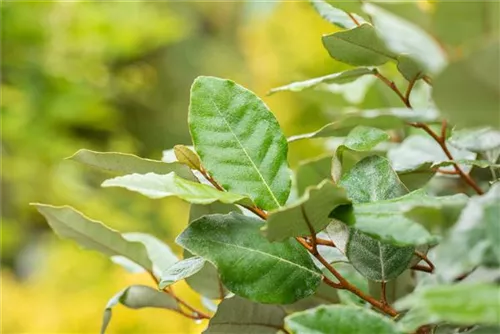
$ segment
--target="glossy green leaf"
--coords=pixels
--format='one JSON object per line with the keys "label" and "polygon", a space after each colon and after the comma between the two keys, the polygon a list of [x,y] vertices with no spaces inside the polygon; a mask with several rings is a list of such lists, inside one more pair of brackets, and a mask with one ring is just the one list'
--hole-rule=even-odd
{"label": "glossy green leaf", "polygon": [[187,278],[195,274],[201,270],[206,262],[203,258],[199,257],[191,257],[177,262],[167,268],[162,272],[160,277],[159,288],[163,289],[176,282]]}
{"label": "glossy green leaf", "polygon": [[371,17],[377,29],[380,33],[380,37],[391,51],[398,54],[406,54],[414,60],[425,67],[430,73],[437,73],[447,64],[446,56],[444,52],[436,41],[421,28],[413,23],[395,15],[394,14],[371,3],[365,3],[363,6],[364,11]]}
{"label": "glossy green leaf", "polygon": [[328,35],[322,37],[323,44],[332,58],[345,63],[356,66],[376,66],[385,64],[388,60],[396,60],[396,55],[389,50],[380,39],[375,30],[370,24],[364,24],[349,30],[338,32]]}
{"label": "glossy green leaf", "polygon": [[188,167],[176,162],[167,163],[160,161],[141,158],[131,154],[112,152],[99,152],[82,149],[77,152],[72,156],[67,159],[76,161],[92,167],[119,174],[129,174],[136,173],[143,174],[147,173],[166,174],[174,172],[182,178],[193,181],[197,181],[195,177]]}
{"label": "glossy green leaf", "polygon": [[270,305],[255,303],[246,299],[236,296],[223,300],[219,306],[217,311],[214,316],[210,321],[207,329],[202,333],[209,334],[232,334],[236,333],[247,334],[275,334],[280,330],[284,330],[284,318],[286,314],[282,306],[276,305]]}
{"label": "glossy green leaf", "polygon": [[146,174],[132,174],[118,177],[104,181],[102,187],[122,187],[139,193],[154,199],[175,196],[194,204],[209,204],[218,201],[225,203],[239,203],[248,205],[252,205],[251,201],[245,196],[229,192],[220,191],[208,185],[190,181],[183,179],[172,173],[165,175],[161,175],[153,173]]}
{"label": "glossy green leaf", "polygon": [[327,21],[341,28],[345,28],[349,29],[354,28],[358,25],[354,22],[353,18],[360,24],[366,22],[363,18],[356,14],[352,13],[348,14],[345,10],[340,9],[333,6],[329,3],[325,1],[321,0],[311,0],[310,2],[316,11]]}
{"label": "glossy green leaf", "polygon": [[437,119],[437,115],[436,111],[432,109],[422,110],[413,110],[405,108],[393,108],[391,109],[368,110],[352,113],[348,113],[341,119],[326,125],[314,132],[297,135],[289,137],[288,141],[291,142],[303,139],[326,137],[337,137],[346,136],[354,127],[362,125],[382,129],[397,129],[405,126],[406,122],[432,122]]}
{"label": "glossy green leaf", "polygon": [[298,92],[307,89],[315,87],[322,84],[342,84],[351,82],[365,75],[373,74],[376,72],[372,69],[366,68],[357,68],[355,69],[346,71],[332,74],[304,81],[296,82],[270,90],[269,95],[279,92],[285,91],[289,91]]}
{"label": "glossy green leaf", "polygon": [[411,309],[409,318],[403,317],[400,323],[401,328],[407,331],[413,331],[421,325],[431,323],[446,322],[451,324],[464,325],[480,324],[491,325],[500,325],[500,303],[498,302],[500,294],[500,286],[491,284],[463,284],[429,286],[416,290],[415,292],[396,303],[397,309]]}
{"label": "glossy green leaf", "polygon": [[174,153],[176,157],[177,161],[187,166],[191,169],[198,170],[200,170],[201,166],[201,163],[199,158],[195,152],[194,152],[188,147],[184,145],[178,145],[174,146]]}
{"label": "glossy green leaf", "polygon": [[278,208],[285,203],[288,197],[291,185],[290,172],[287,163],[287,142],[276,120],[268,108],[255,94],[231,81],[212,77],[197,77],[191,89],[191,97],[188,120],[191,134],[195,148],[205,168],[226,190],[250,196],[257,206],[267,210]]}
{"label": "glossy green leaf", "polygon": [[482,126],[490,126],[500,129],[500,118],[492,115],[497,115],[500,108],[500,78],[492,73],[500,73],[500,65],[498,61],[500,57],[500,44],[494,43],[485,48],[476,50],[466,58],[451,64],[433,81],[433,98],[438,108],[446,118],[455,124],[469,127]]}
{"label": "glossy green leaf", "polygon": [[296,334],[305,333],[315,334],[328,333],[342,334],[363,333],[376,333],[393,334],[400,333],[396,328],[395,323],[383,316],[373,311],[364,308],[353,306],[332,305],[328,306],[322,306],[302,312],[295,313],[286,317],[285,322],[286,327]]}
{"label": "glossy green leaf", "polygon": [[500,131],[495,130],[490,127],[482,127],[480,128],[469,128],[457,130],[453,130],[452,135],[449,139],[450,144],[457,148],[466,150],[477,153],[481,153],[500,148]]}
{"label": "glossy green leaf", "polygon": [[331,161],[332,159],[330,155],[310,160],[302,161],[297,168],[296,175],[296,183],[299,196],[304,193],[307,187],[319,184],[322,181],[331,177]]}
{"label": "glossy green leaf", "polygon": [[334,182],[338,182],[342,174],[343,167],[342,158],[344,151],[349,150],[360,152],[371,150],[378,144],[389,139],[390,137],[386,132],[379,129],[360,125],[351,130],[343,142],[335,151],[332,161],[332,170],[331,172]]}
{"label": "glossy green leaf", "polygon": [[101,222],[90,219],[78,211],[68,206],[54,206],[39,203],[33,204],[37,209],[46,219],[49,225],[59,237],[66,239],[70,239],[76,242],[81,246],[87,249],[98,251],[108,256],[122,256],[134,262],[149,271],[153,271],[153,265],[143,244],[133,241],[128,241],[125,237],[115,230],[108,227]]}
{"label": "glossy green leaf", "polygon": [[317,186],[308,188],[305,193],[297,202],[274,211],[270,212],[265,226],[263,229],[265,235],[271,241],[282,241],[292,237],[311,235],[311,228],[317,233],[322,230],[329,224],[331,219],[328,216],[331,211],[340,205],[346,205],[350,203],[346,196],[345,190],[335,185],[330,181],[325,180]]}
{"label": "glossy green leaf", "polygon": [[112,308],[118,304],[121,304],[129,308],[133,309],[148,308],[146,307],[176,310],[180,310],[176,301],[173,297],[165,293],[156,290],[150,287],[141,285],[132,285],[121,291],[111,298],[106,306],[103,317],[100,333],[104,334],[111,319],[112,313]]}
{"label": "glossy green leaf", "polygon": [[229,290],[238,295],[261,303],[290,303],[313,294],[321,281],[321,273],[314,265],[306,250],[296,241],[292,239],[281,243],[271,243],[261,235],[260,229],[264,223],[258,219],[244,216],[240,214],[232,213],[226,215],[215,215],[205,216],[191,223],[182,234],[178,236],[176,242],[183,247],[215,264],[220,273],[222,282]]}

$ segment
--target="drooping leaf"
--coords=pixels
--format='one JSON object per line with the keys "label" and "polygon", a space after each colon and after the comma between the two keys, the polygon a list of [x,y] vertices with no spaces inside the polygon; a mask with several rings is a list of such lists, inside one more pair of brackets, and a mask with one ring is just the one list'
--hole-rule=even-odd
{"label": "drooping leaf", "polygon": [[356,66],[377,66],[382,65],[391,60],[396,60],[396,55],[389,50],[380,39],[375,30],[370,24],[364,24],[349,30],[338,32],[328,35],[323,36],[322,40],[324,46],[327,50],[332,58],[345,63]]}
{"label": "drooping leaf", "polygon": [[329,213],[334,209],[340,205],[346,205],[350,203],[346,196],[344,189],[335,185],[330,181],[325,180],[317,186],[308,188],[305,193],[297,202],[274,211],[270,212],[265,226],[263,229],[265,235],[271,241],[282,241],[291,237],[312,235],[310,229],[311,227],[316,233],[324,229],[330,222]]}
{"label": "drooping leaf", "polygon": [[407,55],[404,54],[397,57],[397,67],[400,73],[409,81],[414,81],[421,78],[425,75],[425,68],[417,62]]}
{"label": "drooping leaf", "polygon": [[350,230],[348,226],[342,222],[337,220],[332,220],[330,224],[326,228],[326,232],[328,236],[335,245],[340,252],[344,254],[346,253],[346,246],[349,238]]}
{"label": "drooping leaf", "polygon": [[245,196],[229,192],[220,191],[210,186],[186,180],[179,177],[174,173],[162,175],[151,173],[145,174],[132,174],[118,177],[104,181],[102,187],[122,187],[132,191],[138,192],[148,197],[156,199],[171,196],[176,196],[191,203],[198,204],[209,204],[218,201],[228,204],[231,203],[239,203],[249,205],[253,203]]}
{"label": "drooping leaf", "polygon": [[333,6],[329,3],[325,1],[321,0],[311,0],[310,2],[316,11],[327,21],[341,28],[351,29],[356,27],[358,25],[353,21],[356,20],[360,24],[366,22],[363,18],[356,14],[352,13],[348,13],[341,9],[337,8]]}
{"label": "drooping leaf", "polygon": [[438,108],[449,121],[457,125],[472,127],[489,126],[500,129],[500,118],[491,115],[497,115],[500,107],[500,77],[491,73],[500,73],[500,65],[498,61],[500,57],[500,44],[496,43],[475,51],[466,58],[451,64],[438,76],[434,79],[432,96]]}
{"label": "drooping leaf", "polygon": [[115,230],[108,227],[101,222],[90,219],[78,211],[68,206],[60,206],[60,207],[37,203],[33,204],[37,209],[46,219],[50,226],[59,237],[66,239],[70,239],[76,242],[81,246],[87,249],[98,251],[108,256],[120,256],[125,257],[149,271],[153,272],[153,265],[143,244],[133,241],[128,241],[125,237]]}
{"label": "drooping leaf", "polygon": [[341,119],[326,125],[314,132],[292,136],[287,139],[291,142],[303,139],[326,137],[337,137],[346,136],[354,127],[362,125],[382,129],[395,129],[403,127],[408,122],[432,122],[436,120],[437,116],[436,111],[432,109],[422,110],[413,110],[405,108],[391,108],[393,109],[368,110],[347,114]]}
{"label": "drooping leaf", "polygon": [[340,180],[343,170],[342,158],[344,151],[349,150],[360,152],[369,151],[374,148],[378,144],[390,138],[390,137],[386,132],[379,129],[360,125],[351,130],[345,139],[342,145],[339,146],[335,151],[332,161],[332,168],[331,172],[334,182],[338,182]]}
{"label": "drooping leaf", "polygon": [[256,303],[246,299],[236,296],[223,300],[219,306],[217,311],[213,318],[209,321],[208,328],[202,333],[209,334],[225,334],[231,334],[235,333],[248,334],[252,334],[256,333],[263,334],[274,334],[281,330],[284,330],[284,319],[286,313],[282,306],[276,305],[268,305]]}
{"label": "drooping leaf", "polygon": [[357,68],[352,70],[348,70],[341,72],[328,75],[304,81],[296,82],[283,86],[275,88],[270,90],[269,95],[279,92],[286,91],[298,92],[306,89],[315,87],[321,84],[342,84],[351,82],[365,75],[373,74],[376,72],[372,69],[366,68]]}
{"label": "drooping leaf", "polygon": [[196,153],[191,150],[188,146],[182,145],[178,145],[174,146],[174,153],[176,157],[177,161],[187,166],[191,169],[198,170],[201,168],[201,163]]}
{"label": "drooping leaf", "polygon": [[260,229],[264,223],[260,220],[234,213],[226,215],[215,215],[205,216],[191,223],[182,234],[178,236],[176,242],[183,247],[215,264],[220,273],[222,282],[229,290],[238,295],[257,302],[270,303],[290,303],[313,294],[321,281],[321,273],[314,265],[307,252],[298,242],[292,239],[281,243],[271,243],[261,235]]}
{"label": "drooping leaf", "polygon": [[415,290],[415,292],[396,303],[397,309],[412,309],[409,313],[410,317],[405,316],[399,324],[401,329],[408,331],[412,331],[424,324],[432,323],[445,322],[452,324],[461,325],[483,324],[486,325],[500,325],[500,304],[498,301],[500,294],[500,286],[491,284],[463,284],[444,285],[430,286]]}
{"label": "drooping leaf", "polygon": [[163,289],[176,282],[187,278],[195,274],[201,270],[206,262],[203,258],[199,257],[189,257],[191,258],[184,259],[175,263],[171,266],[167,268],[162,272],[160,277],[159,288]]}
{"label": "drooping leaf", "polygon": [[319,184],[322,181],[331,177],[331,156],[329,155],[318,158],[301,162],[297,168],[296,175],[296,183],[299,196],[304,193],[307,187]]}
{"label": "drooping leaf", "polygon": [[293,333],[313,333],[317,334],[324,333],[348,334],[355,333],[374,333],[395,334],[400,333],[396,328],[395,323],[375,312],[364,308],[353,306],[331,305],[329,306],[322,306],[302,312],[295,313],[286,317],[285,320],[286,327]]}
{"label": "drooping leaf", "polygon": [[421,28],[413,23],[395,15],[394,14],[371,3],[364,3],[363,8],[366,13],[371,17],[377,29],[380,33],[380,38],[384,40],[385,44],[390,51],[399,54],[406,54],[418,63],[425,67],[432,74],[437,73],[445,66],[447,62],[445,53],[441,48],[438,43]]}
{"label": "drooping leaf", "polygon": [[[368,278],[374,281],[387,281],[395,278],[406,269],[413,255],[413,247],[400,247],[374,239],[353,228],[350,233],[346,249],[346,254],[355,269]],[[340,181],[340,185],[346,189],[349,198],[355,204],[381,201],[402,196],[408,192],[391,167],[388,160],[379,156],[370,156],[357,163]]]}
{"label": "drooping leaf", "polygon": [[67,159],[76,161],[92,167],[98,168],[107,171],[120,174],[129,174],[136,173],[143,174],[147,173],[166,174],[173,172],[182,178],[193,181],[197,181],[195,177],[188,167],[176,162],[167,163],[160,161],[141,158],[131,154],[112,152],[99,152],[83,149],[78,151],[72,156]]}
{"label": "drooping leaf", "polygon": [[475,196],[470,199],[461,214],[457,222],[444,239],[432,252],[432,259],[436,267],[436,273],[443,281],[450,282],[461,275],[467,273],[484,262],[488,252],[492,252],[500,255],[498,251],[498,223],[500,220],[500,184],[493,184],[487,194],[480,196]]}
{"label": "drooping leaf", "polygon": [[111,298],[106,306],[103,317],[100,333],[104,334],[111,319],[112,313],[112,308],[118,304],[121,304],[129,308],[133,309],[148,308],[146,307],[176,310],[180,310],[176,301],[173,297],[165,293],[156,290],[150,287],[141,285],[132,285],[121,291]]}
{"label": "drooping leaf", "polygon": [[500,148],[500,132],[490,127],[483,127],[479,128],[469,128],[457,130],[453,130],[452,135],[449,139],[450,144],[457,148],[466,150],[477,153],[481,153]]}
{"label": "drooping leaf", "polygon": [[291,185],[290,172],[287,163],[287,142],[276,120],[268,108],[255,94],[231,81],[212,77],[197,77],[192,87],[188,121],[193,142],[196,150],[205,168],[225,189],[249,196],[259,208],[268,210],[277,208],[284,204],[288,197]]}

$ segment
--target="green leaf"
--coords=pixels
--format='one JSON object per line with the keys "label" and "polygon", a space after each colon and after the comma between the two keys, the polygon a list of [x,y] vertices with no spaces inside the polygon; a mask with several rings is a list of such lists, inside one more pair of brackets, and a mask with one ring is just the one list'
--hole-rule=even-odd
{"label": "green leaf", "polygon": [[342,161],[342,157],[345,150],[350,150],[359,152],[370,151],[378,144],[389,139],[390,137],[386,132],[379,129],[360,125],[351,130],[345,139],[342,145],[339,146],[335,151],[332,161],[332,172],[331,172],[334,182],[338,182],[342,174],[343,166]]}
{"label": "green leaf", "polygon": [[205,168],[225,189],[249,196],[259,208],[269,210],[277,208],[284,204],[288,197],[291,185],[290,172],[286,161],[288,148],[286,140],[276,120],[268,108],[255,94],[229,80],[203,76],[196,79],[191,89],[191,97],[188,120],[191,134],[195,148]]}
{"label": "green leaf", "polygon": [[248,205],[252,205],[251,201],[245,196],[229,192],[220,191],[208,185],[198,183],[186,180],[179,177],[174,173],[163,175],[152,173],[146,174],[133,174],[122,176],[107,180],[102,183],[102,187],[122,187],[139,193],[154,199],[172,196],[176,196],[191,203],[198,204],[209,204],[218,201],[228,204],[231,203],[239,203]]}
{"label": "green leaf", "polygon": [[497,129],[500,128],[500,118],[491,115],[497,115],[500,107],[500,78],[492,73],[500,73],[500,65],[498,61],[500,57],[500,44],[496,43],[475,51],[466,58],[451,64],[433,81],[433,99],[445,118],[458,125],[471,127],[480,126],[491,126]]}
{"label": "green leaf", "polygon": [[[388,200],[355,204],[351,207],[340,207],[333,211],[330,217],[340,220],[349,225],[371,236],[383,241],[398,245],[410,245],[433,244],[439,239],[435,236],[432,236],[422,225],[411,219],[404,213],[416,207],[419,211],[414,211],[410,217],[418,218],[419,221],[426,221],[428,225],[433,225],[445,215],[442,211],[450,205],[457,206],[463,208],[467,200],[467,196],[460,194],[452,196],[432,197],[426,194],[424,190],[420,189],[404,196]],[[448,225],[455,222],[454,220],[452,222],[448,221]],[[455,214],[455,219],[459,217]]]}
{"label": "green leaf", "polygon": [[108,256],[122,256],[134,262],[149,271],[153,272],[153,265],[143,244],[128,240],[115,230],[108,227],[101,222],[90,219],[78,211],[68,206],[59,206],[61,207],[35,203],[34,205],[37,209],[46,219],[49,225],[59,237],[66,239],[70,239],[76,242],[81,246],[87,249],[98,251]]}
{"label": "green leaf", "polygon": [[159,288],[163,289],[176,282],[187,278],[195,274],[201,270],[206,262],[203,258],[199,257],[191,257],[177,262],[162,272],[160,277]]}
{"label": "green leaf", "polygon": [[201,166],[201,163],[199,158],[195,152],[194,152],[188,147],[184,145],[178,145],[174,146],[174,153],[178,161],[183,164],[187,166],[191,169],[198,170],[200,170]]}
{"label": "green leaf", "polygon": [[341,28],[345,28],[349,29],[351,28],[355,28],[357,25],[349,15],[351,15],[359,24],[366,23],[364,19],[358,15],[353,13],[349,14],[345,11],[337,8],[333,6],[327,2],[322,0],[311,0],[310,2],[316,11],[327,21]]}
{"label": "green leaf", "polygon": [[326,35],[322,37],[323,44],[332,58],[345,63],[356,66],[377,66],[385,64],[388,60],[396,60],[396,55],[386,48],[384,44],[380,39],[372,26],[368,24],[362,24],[361,26],[348,30]]}
{"label": "green leaf", "polygon": [[401,328],[406,331],[412,331],[421,325],[431,323],[446,322],[451,324],[464,325],[480,324],[491,325],[500,325],[500,304],[498,301],[500,294],[500,287],[496,285],[482,284],[463,284],[430,286],[415,290],[415,292],[396,303],[397,309],[411,309],[410,313],[411,317],[403,317],[400,323]]}
{"label": "green leaf", "polygon": [[364,3],[363,8],[366,13],[371,17],[380,34],[380,38],[384,40],[385,44],[390,51],[399,54],[405,54],[423,66],[431,73],[437,73],[447,64],[446,55],[437,42],[421,28],[413,23],[395,15],[371,3]]}
{"label": "green leaf", "polygon": [[477,153],[481,153],[500,148],[500,131],[495,130],[490,127],[480,127],[482,128],[463,129],[457,130],[453,130],[452,135],[449,139],[450,144],[457,148],[466,150]]}
{"label": "green leaf", "polygon": [[296,175],[296,183],[299,195],[303,195],[307,187],[319,184],[322,181],[331,177],[331,156],[329,155],[310,160],[302,161],[297,168]]}
{"label": "green leaf", "polygon": [[316,233],[324,229],[330,222],[328,216],[331,211],[340,205],[345,205],[350,203],[346,196],[345,191],[328,180],[324,180],[321,184],[307,189],[306,192],[297,202],[269,213],[268,219],[263,231],[269,241],[282,241],[292,237],[312,235],[310,229],[311,227]]}
{"label": "green leaf", "polygon": [[141,285],[132,285],[121,291],[111,298],[108,303],[104,312],[100,334],[104,334],[111,319],[112,313],[112,308],[119,303],[129,308],[133,309],[148,308],[146,307],[167,309],[180,311],[180,310],[176,301],[173,297],[165,293],[156,290],[150,287]]}
{"label": "green leaf", "polygon": [[[379,241],[353,229],[350,233],[346,249],[346,254],[355,269],[368,278],[374,281],[387,281],[395,278],[404,271],[411,260],[414,247],[400,247]],[[396,173],[391,168],[388,160],[379,156],[370,156],[357,163],[340,181],[340,185],[346,189],[349,198],[355,204],[380,201],[395,198],[406,194],[407,190],[398,178]]]}
{"label": "green leaf", "polygon": [[288,141],[291,142],[303,139],[326,137],[338,137],[345,136],[355,127],[360,125],[383,129],[397,129],[405,126],[406,122],[432,122],[436,120],[437,116],[436,111],[432,109],[422,110],[413,110],[405,108],[391,108],[393,109],[367,110],[361,112],[349,113],[339,120],[326,125],[314,132],[289,137]]}
{"label": "green leaf", "polygon": [[[414,291],[416,283],[415,274],[412,270],[406,270],[395,279],[385,283],[385,297],[388,303],[391,305],[397,300],[409,294]],[[374,298],[380,300],[382,299],[382,287],[380,282],[369,281],[368,284],[369,288],[367,294],[371,295]]]}
{"label": "green leaf", "polygon": [[321,281],[321,273],[314,265],[306,250],[296,241],[292,239],[281,243],[271,243],[262,236],[260,230],[263,224],[260,220],[234,213],[226,215],[217,215],[205,216],[191,223],[176,241],[179,245],[215,264],[220,273],[222,282],[229,290],[238,295],[261,303],[290,303],[313,294]]}
{"label": "green leaf", "polygon": [[[357,271],[353,268],[351,264],[347,263],[335,263],[333,266],[344,278],[363,292],[367,294],[369,293],[368,288],[368,281]],[[365,301],[349,291],[343,290],[338,290],[338,295],[341,303],[345,305],[362,306],[366,304]],[[330,279],[335,280],[332,274],[325,270],[325,275],[329,276]]]}
{"label": "green leaf", "polygon": [[304,81],[296,82],[283,86],[275,88],[270,90],[268,94],[269,95],[279,92],[286,91],[298,92],[307,89],[315,87],[321,84],[342,84],[351,82],[362,76],[376,73],[375,70],[367,68],[357,68],[352,70],[348,70],[341,72],[328,75]]}
{"label": "green leaf", "polygon": [[364,308],[352,306],[331,305],[329,306],[322,306],[302,312],[295,313],[286,317],[285,322],[286,327],[293,333],[309,333],[313,334],[330,333],[341,334],[364,333],[374,333],[395,334],[400,332],[396,328],[394,323],[387,318],[373,311]]}
{"label": "green leaf", "polygon": [[409,81],[414,81],[421,78],[425,73],[425,69],[417,62],[407,55],[404,54],[397,57],[397,67],[400,73]]}
{"label": "green leaf", "polygon": [[232,334],[236,333],[245,334],[275,334],[280,330],[284,330],[284,318],[286,314],[282,306],[274,305],[267,305],[257,303],[235,296],[224,300],[219,305],[216,313],[209,323],[207,329],[202,333],[207,334],[225,334],[223,333]]}
{"label": "green leaf", "polygon": [[480,196],[475,196],[470,199],[461,214],[457,222],[444,239],[433,251],[432,259],[436,267],[436,274],[443,280],[447,282],[451,282],[459,276],[472,270],[476,267],[484,263],[488,252],[490,251],[500,255],[498,247],[498,223],[500,220],[500,184],[493,184],[487,194]]}
{"label": "green leaf", "polygon": [[197,181],[195,177],[188,167],[176,162],[168,163],[160,161],[141,158],[131,154],[111,152],[98,152],[82,149],[77,152],[72,156],[67,159],[76,161],[92,167],[120,174],[129,174],[136,173],[143,174],[147,173],[166,174],[174,172],[182,178],[193,181]]}

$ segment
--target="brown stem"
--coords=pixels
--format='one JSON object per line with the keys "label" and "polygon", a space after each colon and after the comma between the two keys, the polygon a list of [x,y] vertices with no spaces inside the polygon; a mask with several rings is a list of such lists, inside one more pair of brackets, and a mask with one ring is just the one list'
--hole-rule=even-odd
{"label": "brown stem", "polygon": [[374,71],[374,75],[378,78],[391,89],[397,94],[406,107],[411,108],[412,108],[411,104],[409,102],[401,92],[394,82],[389,80],[388,78],[383,75],[377,70],[375,69]]}
{"label": "brown stem", "polygon": [[[442,124],[441,135],[436,134],[427,124],[423,123],[408,123],[413,127],[422,129],[426,132],[438,143],[448,159],[453,161],[454,159],[447,146],[446,141],[446,121],[444,120]],[[461,168],[455,163],[453,163],[453,167],[457,173],[462,179],[465,182],[476,191],[477,194],[481,195],[484,193],[474,180],[467,174],[463,172]]]}
{"label": "brown stem", "polygon": [[356,25],[356,26],[360,26],[360,24],[356,18],[351,14],[353,13],[346,12],[346,13],[350,18]]}
{"label": "brown stem", "polygon": [[414,251],[414,254],[420,258],[428,265],[431,270],[431,273],[435,268],[435,267],[431,260],[424,254],[420,252],[416,251]]}
{"label": "brown stem", "polygon": [[432,86],[432,80],[429,76],[425,75],[422,78],[424,81],[425,82],[429,85]]}
{"label": "brown stem", "polygon": [[316,238],[316,241],[318,245],[322,245],[336,248],[336,246],[334,242],[333,241],[319,238]]}
{"label": "brown stem", "polygon": [[385,305],[388,305],[386,294],[386,283],[387,282],[383,281],[381,283],[381,303]]}
{"label": "brown stem", "polygon": [[427,272],[427,273],[431,273],[433,272],[433,268],[417,264],[417,265],[412,266],[410,269],[418,271]]}
{"label": "brown stem", "polygon": [[[409,82],[404,98],[404,99],[406,102],[405,104],[411,108],[410,100],[410,96],[412,89],[413,89],[417,79],[416,78],[410,81]],[[418,79],[418,76],[417,77]]]}

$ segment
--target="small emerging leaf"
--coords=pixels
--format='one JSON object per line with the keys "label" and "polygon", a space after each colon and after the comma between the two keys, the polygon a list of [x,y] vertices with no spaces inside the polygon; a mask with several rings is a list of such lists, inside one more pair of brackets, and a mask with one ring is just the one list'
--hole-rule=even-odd
{"label": "small emerging leaf", "polygon": [[196,170],[200,170],[201,166],[201,163],[199,158],[196,153],[192,151],[189,147],[182,145],[178,145],[174,146],[174,152],[176,157],[179,162],[187,166],[192,169]]}

